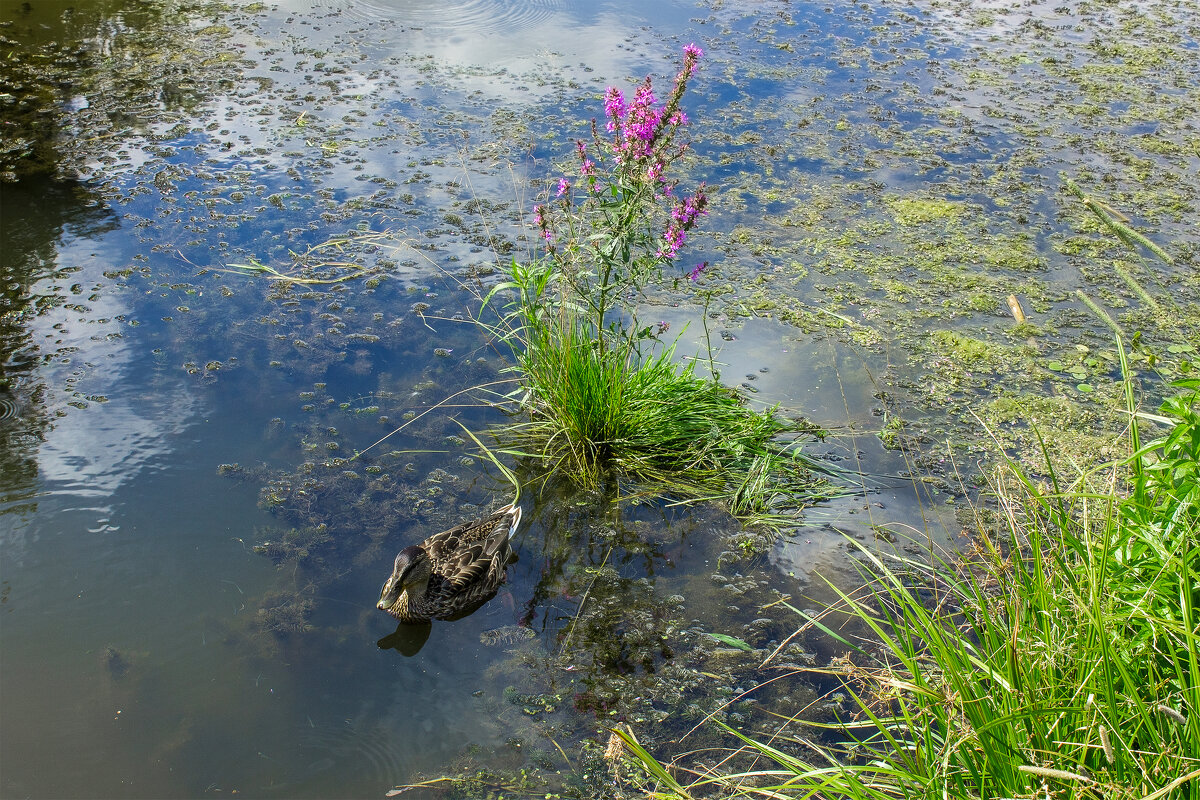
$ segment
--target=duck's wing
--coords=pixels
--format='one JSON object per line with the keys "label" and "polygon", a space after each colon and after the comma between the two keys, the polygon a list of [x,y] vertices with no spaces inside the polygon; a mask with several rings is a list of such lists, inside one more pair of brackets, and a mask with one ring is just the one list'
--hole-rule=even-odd
{"label": "duck's wing", "polygon": [[508,542],[520,519],[520,507],[507,506],[485,519],[458,526],[439,535],[426,545],[436,570],[446,582],[446,590],[450,592],[460,591],[479,581],[498,582],[497,566],[501,575],[510,551]]}
{"label": "duck's wing", "polygon": [[482,543],[477,543],[468,549],[457,554],[457,559],[452,563],[446,565],[443,576],[449,590],[453,593],[460,592],[479,582],[491,573],[493,564],[496,560],[494,555],[487,555]]}
{"label": "duck's wing", "polygon": [[486,538],[472,542],[457,553],[456,557],[443,574],[448,583],[456,590],[460,591],[474,584],[483,582],[498,584],[509,554],[509,527],[506,520],[502,525],[497,525]]}

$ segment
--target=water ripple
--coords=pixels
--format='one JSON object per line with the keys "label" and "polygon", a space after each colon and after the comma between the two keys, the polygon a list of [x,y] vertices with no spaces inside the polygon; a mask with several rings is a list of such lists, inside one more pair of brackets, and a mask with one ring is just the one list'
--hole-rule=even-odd
{"label": "water ripple", "polygon": [[348,770],[377,785],[386,786],[395,785],[411,772],[412,766],[409,759],[404,757],[406,750],[392,731],[380,725],[360,729],[350,720],[346,720],[344,725],[308,729],[301,737],[301,750],[312,761],[305,770],[307,781],[311,781],[320,773],[332,771],[331,775],[341,774],[341,770]]}
{"label": "water ripple", "polygon": [[510,33],[531,28],[541,23],[563,8],[563,0],[350,0],[345,12],[347,16],[368,21],[387,20],[414,27],[430,30],[468,31],[475,34]]}
{"label": "water ripple", "polygon": [[11,396],[7,393],[0,392],[0,421],[10,419],[14,419],[20,416],[22,412],[22,405],[17,398]]}

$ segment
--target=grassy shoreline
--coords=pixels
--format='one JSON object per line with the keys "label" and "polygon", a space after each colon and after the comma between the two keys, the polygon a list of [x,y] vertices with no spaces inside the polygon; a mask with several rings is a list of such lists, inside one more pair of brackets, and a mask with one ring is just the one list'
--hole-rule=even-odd
{"label": "grassy shoreline", "polygon": [[[1101,306],[1079,291],[1079,299],[1112,331],[1118,356],[1127,427],[1116,460],[1065,469],[1063,456],[1032,424],[1040,458],[1017,461],[996,441],[1001,460],[990,476],[989,500],[974,505],[969,548],[953,555],[885,556],[848,536],[848,543],[860,558],[863,587],[848,591],[826,581],[840,600],[819,613],[795,611],[804,621],[847,647],[845,657],[814,671],[835,677],[851,700],[849,715],[826,724],[791,719],[770,735],[721,726],[740,743],[735,753],[753,757],[751,768],[738,772],[664,768],[628,729],[614,731],[644,770],[648,797],[750,796],[775,798],[1119,798],[1191,800],[1200,796],[1200,378],[1172,381],[1157,414],[1142,413],[1123,331]],[[1168,264],[1171,257],[1067,184],[1130,250],[1143,247]],[[818,744],[805,727],[821,728],[837,744]],[[840,634],[847,623],[864,634]],[[1149,425],[1160,433],[1148,443]],[[677,775],[691,773],[686,787]]]}
{"label": "grassy shoreline", "polygon": [[[845,739],[838,747],[819,746],[798,720],[782,734],[726,729],[760,766],[729,774],[667,770],[627,732],[618,732],[646,771],[648,797],[887,798],[1194,798],[1200,795],[1200,479],[1200,381],[1186,381],[1155,415],[1131,415],[1130,456],[1076,476],[1062,475],[1046,452],[1047,485],[1039,486],[1021,466],[1009,460],[994,476],[992,510],[978,509],[973,550],[954,560],[883,559],[858,542],[866,584],[860,592],[837,591],[842,601],[820,616],[801,615],[849,648],[836,673],[853,702],[851,717],[822,727]],[[847,617],[871,633],[869,645],[843,637],[838,617]],[[1165,434],[1144,445],[1138,444],[1147,420],[1169,426]]]}

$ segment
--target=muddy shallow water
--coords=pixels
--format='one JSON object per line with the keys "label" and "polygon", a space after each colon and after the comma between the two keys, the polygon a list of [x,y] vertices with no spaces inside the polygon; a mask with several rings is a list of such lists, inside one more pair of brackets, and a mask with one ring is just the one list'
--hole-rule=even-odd
{"label": "muddy shallow water", "polygon": [[[381,796],[394,787],[444,774],[477,775],[516,796],[562,790],[595,797],[606,725],[621,720],[666,753],[730,745],[700,720],[762,725],[761,713],[830,715],[838,701],[796,670],[837,656],[833,642],[806,634],[763,663],[799,624],[778,599],[808,607],[830,597],[821,576],[849,588],[858,578],[843,539],[957,542],[964,475],[983,451],[973,411],[1016,453],[1029,447],[1029,419],[1040,418],[1049,440],[1101,452],[1119,430],[1111,337],[1072,292],[1083,288],[1140,337],[1133,359],[1146,393],[1191,370],[1198,324],[1194,184],[1200,149],[1194,118],[1197,18],[1187,4],[1028,6],[1019,11],[984,4],[586,3],[563,0],[423,2],[336,0],[271,4],[1,2],[0,32],[17,50],[5,77],[0,420],[0,794],[7,797]],[[504,417],[463,395],[367,450],[397,426],[467,387],[503,379],[507,355],[468,323],[500,260],[527,253],[530,204],[570,163],[573,139],[587,134],[606,85],[672,75],[679,47],[694,40],[708,53],[688,105],[696,151],[684,179],[713,186],[710,214],[686,258],[715,265],[699,287],[677,282],[649,300],[689,354],[700,352],[702,291],[711,291],[709,325],[723,379],[830,430],[814,453],[866,477],[867,492],[806,510],[803,528],[774,543],[744,532],[722,511],[552,485],[529,489],[507,584],[480,612],[422,635],[398,627],[373,606],[397,550],[508,499],[512,489],[466,445],[459,421],[477,431]],[[1175,256],[1173,267],[1123,250],[1062,189],[1061,170],[1112,204]],[[314,282],[286,284],[238,266],[260,264]],[[1006,295],[1021,301],[1030,321],[1015,325]],[[708,634],[737,637],[749,653]]]}

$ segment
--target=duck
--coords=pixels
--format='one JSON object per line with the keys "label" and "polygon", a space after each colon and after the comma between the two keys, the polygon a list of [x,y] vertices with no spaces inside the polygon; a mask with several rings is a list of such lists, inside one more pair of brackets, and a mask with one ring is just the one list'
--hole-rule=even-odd
{"label": "duck", "polygon": [[383,585],[377,607],[403,623],[427,623],[433,619],[455,619],[469,614],[494,596],[504,578],[512,553],[509,543],[520,522],[521,508],[511,503],[483,518],[463,523],[429,537],[419,544],[406,547],[396,556],[392,573]]}

